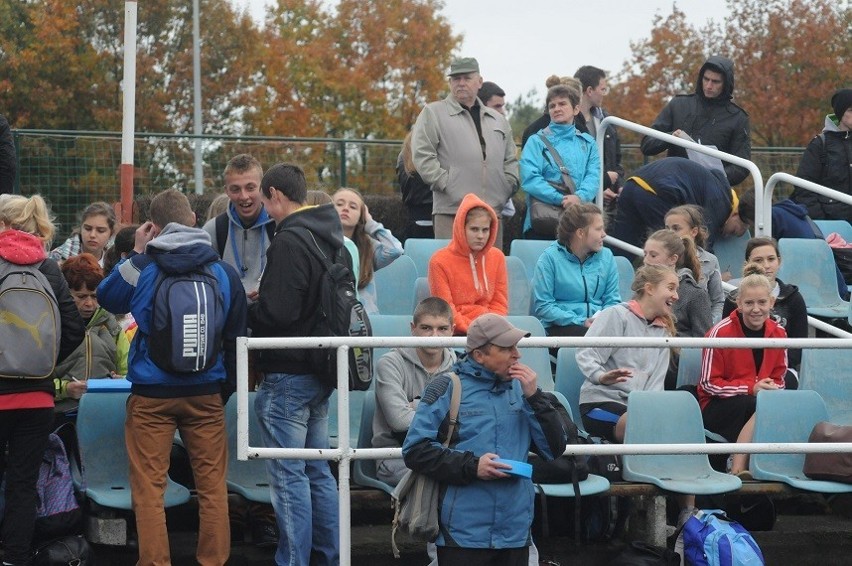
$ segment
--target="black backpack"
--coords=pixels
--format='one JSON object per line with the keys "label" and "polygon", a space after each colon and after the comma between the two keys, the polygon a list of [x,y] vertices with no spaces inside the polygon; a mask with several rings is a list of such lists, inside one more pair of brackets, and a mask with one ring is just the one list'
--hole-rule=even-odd
{"label": "black backpack", "polygon": [[148,337],[150,358],[158,367],[170,373],[185,374],[205,371],[214,366],[221,351],[223,332],[226,320],[226,313],[219,282],[211,270],[219,266],[209,264],[192,272],[176,274],[160,273],[155,284],[151,315],[150,333]]}
{"label": "black backpack", "polygon": [[[324,269],[319,291],[319,310],[317,323],[310,335],[320,337],[328,336],[337,337],[344,336],[363,337],[372,336],[371,324],[362,304],[356,297],[354,276],[345,257],[346,252],[344,248],[339,249],[333,261],[323,252],[310,230],[303,228],[286,228],[296,235],[308,251],[320,262]],[[372,380],[372,348],[349,347],[349,389],[363,391],[368,389]],[[336,388],[337,384],[337,348],[308,348],[308,354],[314,374],[325,385]]]}

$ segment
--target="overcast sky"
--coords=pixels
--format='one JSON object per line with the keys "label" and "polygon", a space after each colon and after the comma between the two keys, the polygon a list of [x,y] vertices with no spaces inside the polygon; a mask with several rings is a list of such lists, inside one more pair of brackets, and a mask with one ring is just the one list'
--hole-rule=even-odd
{"label": "overcast sky", "polygon": [[[444,14],[457,34],[463,34],[464,38],[459,55],[477,57],[484,79],[494,81],[505,90],[510,101],[534,88],[543,96],[545,79],[551,74],[572,75],[580,65],[589,64],[600,67],[613,74],[621,70],[623,64],[630,56],[630,41],[648,38],[655,14],[668,15],[672,11],[673,0],[594,0],[588,3],[567,0],[445,0]],[[687,14],[689,22],[698,28],[711,18],[721,24],[727,12],[724,0],[679,0],[676,5]],[[265,5],[273,0],[230,0],[238,8],[247,8],[258,21],[263,19]]]}

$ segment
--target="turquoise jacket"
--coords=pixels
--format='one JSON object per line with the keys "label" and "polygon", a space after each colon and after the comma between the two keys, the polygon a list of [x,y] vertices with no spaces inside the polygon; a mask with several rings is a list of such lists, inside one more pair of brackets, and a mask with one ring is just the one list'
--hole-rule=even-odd
{"label": "turquoise jacket", "polygon": [[[549,126],[541,131],[557,151],[575,184],[577,196],[584,202],[593,202],[598,193],[601,170],[601,161],[595,141],[590,135],[577,131],[574,125],[557,124],[552,122]],[[530,137],[523,149],[520,162],[521,185],[527,196],[527,211],[524,222],[524,233],[531,228],[529,209],[529,197],[533,196],[539,200],[556,205],[561,204],[563,195],[547,182],[562,182],[561,172],[538,134]]]}
{"label": "turquoise jacket", "polygon": [[537,263],[533,280],[533,313],[546,328],[553,326],[581,325],[588,319],[604,308],[621,303],[618,270],[612,253],[607,247],[590,254],[582,262],[564,246],[554,241],[542,254]]}

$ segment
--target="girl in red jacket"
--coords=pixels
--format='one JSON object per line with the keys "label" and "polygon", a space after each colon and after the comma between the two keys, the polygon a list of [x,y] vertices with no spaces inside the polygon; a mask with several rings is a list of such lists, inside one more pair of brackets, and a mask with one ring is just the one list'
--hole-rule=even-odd
{"label": "girl in red jacket", "polygon": [[465,196],[456,214],[453,226],[453,238],[449,245],[435,253],[429,262],[428,279],[431,294],[447,301],[452,308],[456,334],[465,335],[469,324],[480,315],[489,312],[505,316],[508,312],[508,284],[504,253],[494,247],[498,219],[492,208],[472,193]]}
{"label": "girl in red jacket", "polygon": [[[701,376],[698,387],[699,402],[702,409],[705,428],[737,442],[750,442],[753,435],[757,392],[784,389],[787,366],[787,349],[759,349],[708,348],[703,351]],[[785,330],[769,316],[773,305],[772,285],[764,274],[763,268],[755,264],[747,264],[737,297],[737,309],[710,329],[707,338],[787,338]],[[748,469],[749,459],[748,454],[733,454],[730,463],[730,472],[744,479],[751,479]]]}

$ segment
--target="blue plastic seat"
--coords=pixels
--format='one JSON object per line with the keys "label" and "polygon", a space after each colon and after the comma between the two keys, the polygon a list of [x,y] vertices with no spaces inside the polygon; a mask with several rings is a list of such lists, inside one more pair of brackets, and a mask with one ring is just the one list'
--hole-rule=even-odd
{"label": "blue plastic seat", "polygon": [[736,237],[720,237],[715,241],[712,253],[717,257],[719,264],[721,273],[730,272],[732,277],[736,279],[742,277],[742,269],[745,262],[745,257],[746,245],[751,236],[747,230],[742,236]]}
{"label": "blue plastic seat", "polygon": [[631,299],[633,295],[633,292],[631,286],[635,276],[635,271],[633,265],[627,257],[621,256],[615,256],[616,265],[618,269],[619,285],[619,291],[622,301],[627,301]]}
{"label": "blue plastic seat", "polygon": [[[363,408],[363,401],[366,391],[349,391],[349,424],[350,428],[349,443],[352,448],[357,445],[361,419],[361,412]],[[329,424],[328,426],[330,447],[335,448],[339,447],[338,395],[338,390],[333,390],[329,399],[329,406],[328,410]]]}
{"label": "blue plastic seat", "polygon": [[[378,489],[390,495],[394,488],[376,477],[376,460],[368,459],[358,459],[353,461],[353,481],[360,486]],[[357,443],[356,448],[371,448],[373,431],[372,424],[376,406],[375,391],[368,391],[364,397]]]}
{"label": "blue plastic seat", "polygon": [[[83,394],[79,404],[77,420],[77,435],[82,467],[83,484],[76,478],[76,488],[92,501],[104,507],[125,510],[132,510],[128,456],[125,440],[126,403],[129,396],[129,392],[98,392]],[[166,508],[184,504],[190,500],[189,489],[167,478],[164,502]]]}
{"label": "blue plastic seat", "polygon": [[391,263],[381,269],[375,271],[374,278],[378,311],[383,314],[409,315],[413,312],[415,304],[415,283],[418,276],[418,271],[414,261],[406,255],[402,255]]}
{"label": "blue plastic seat", "polygon": [[532,280],[538,260],[541,255],[544,251],[554,240],[534,240],[514,239],[511,244],[509,255],[520,259],[523,263],[529,280]]}
{"label": "blue plastic seat", "polygon": [[418,276],[425,277],[428,275],[428,268],[430,259],[435,252],[445,247],[450,243],[450,239],[431,239],[409,238],[405,240],[404,249],[404,255],[410,257],[416,265]]}
{"label": "blue plastic seat", "polygon": [[[817,392],[806,390],[780,391],[762,391],[757,396],[755,426],[753,441],[757,443],[798,443],[807,442],[812,429],[818,422],[830,420],[824,401]],[[750,460],[750,469],[755,479],[782,482],[799,489],[823,493],[841,493],[852,492],[852,485],[829,481],[813,480],[804,475],[803,470],[805,454],[752,454]]]}
{"label": "blue plastic seat", "polygon": [[697,385],[699,381],[701,373],[702,354],[703,350],[700,348],[681,348],[680,353],[676,386],[679,388],[684,385]]}
{"label": "blue plastic seat", "polygon": [[[265,459],[250,459],[246,461],[240,461],[237,457],[237,398],[234,394],[225,406],[225,418],[228,443],[228,467],[226,481],[229,491],[236,493],[248,500],[254,502],[271,504],[270,486]],[[249,420],[249,446],[262,446],[258,417],[254,407],[256,392],[249,392],[248,410]]]}
{"label": "blue plastic seat", "polygon": [[808,314],[812,316],[828,318],[848,318],[851,304],[839,297],[836,281],[836,265],[830,248],[824,240],[813,239],[782,238],[779,242],[779,249],[782,260],[777,276],[786,283],[797,285],[804,299]]}
{"label": "blue plastic seat", "polygon": [[852,243],[852,226],[847,220],[814,220],[815,224],[819,227],[825,237],[829,236],[832,233],[837,233],[848,243]]}
{"label": "blue plastic seat", "polygon": [[801,365],[799,376],[799,389],[816,391],[822,398],[828,411],[831,422],[837,424],[852,425],[852,382],[849,378],[848,372],[852,365],[852,350],[846,349],[803,349]]}
{"label": "blue plastic seat", "polygon": [[421,276],[416,279],[415,284],[415,303],[419,304],[422,300],[431,296],[431,292],[429,287],[428,278],[425,276]]}
{"label": "blue plastic seat", "polygon": [[[685,391],[632,391],[628,398],[628,412],[624,444],[704,444],[705,440],[702,416],[698,403],[693,395]],[[704,495],[724,493],[741,489],[742,483],[738,477],[718,472],[711,468],[707,454],[672,454],[666,455],[623,455],[623,478],[628,481],[653,484],[661,489],[675,493]]]}
{"label": "blue plastic seat", "polygon": [[[551,391],[554,387],[554,381],[550,363],[550,355],[548,349],[543,347],[535,348],[520,348],[522,358],[521,361],[535,371],[538,377],[538,384],[541,389],[545,391]],[[530,332],[531,336],[540,337],[545,337],[546,333],[544,328],[539,320],[532,316],[508,315],[507,320],[516,327]]]}
{"label": "blue plastic seat", "polygon": [[506,256],[506,262],[508,285],[508,304],[509,302],[508,314],[513,315],[530,315],[531,291],[531,286],[530,279],[527,275],[525,267],[523,263],[519,258],[511,256]]}
{"label": "blue plastic seat", "polygon": [[581,387],[585,379],[576,362],[576,348],[570,347],[564,347],[559,349],[557,356],[555,383],[555,391],[562,395],[566,399],[572,414],[577,416],[575,423],[582,431],[583,427],[580,416],[579,401]]}
{"label": "blue plastic seat", "polygon": [[[576,497],[573,484],[568,477],[568,483],[550,484],[534,484],[535,491],[541,497],[543,525],[542,523],[543,536],[547,538],[549,532],[548,518],[546,510],[548,497]],[[585,480],[578,482],[579,491],[581,496],[595,495],[607,492],[610,487],[610,482],[602,476],[590,474]],[[553,391],[554,394],[567,411],[572,420],[577,423],[567,399],[557,391]],[[578,424],[578,428],[582,427]]]}

